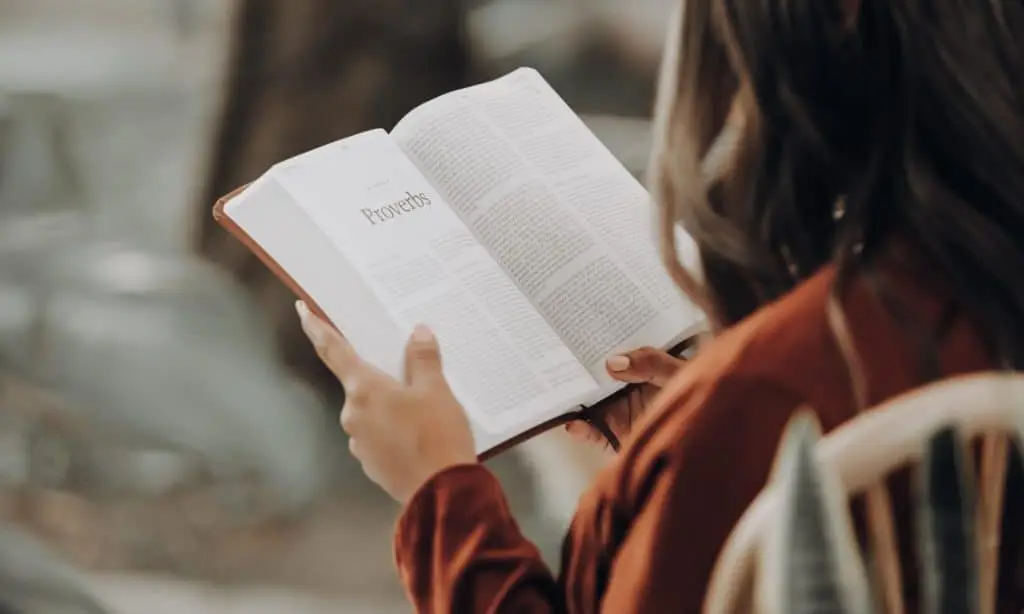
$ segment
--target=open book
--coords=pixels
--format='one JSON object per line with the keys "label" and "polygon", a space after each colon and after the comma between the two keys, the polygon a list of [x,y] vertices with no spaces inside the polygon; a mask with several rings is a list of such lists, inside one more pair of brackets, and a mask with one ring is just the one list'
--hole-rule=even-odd
{"label": "open book", "polygon": [[484,457],[540,431],[575,418],[624,387],[606,374],[605,359],[613,353],[643,346],[673,348],[703,330],[703,316],[683,298],[662,268],[653,243],[653,214],[648,194],[535,70],[519,69],[501,78],[441,96],[414,109],[389,133],[377,129],[338,141],[277,164],[258,180],[218,201],[213,215],[267,264],[316,312],[343,332],[361,356],[391,374],[400,375],[405,342],[415,324],[428,324],[439,338],[446,377],[470,416],[479,453]]}

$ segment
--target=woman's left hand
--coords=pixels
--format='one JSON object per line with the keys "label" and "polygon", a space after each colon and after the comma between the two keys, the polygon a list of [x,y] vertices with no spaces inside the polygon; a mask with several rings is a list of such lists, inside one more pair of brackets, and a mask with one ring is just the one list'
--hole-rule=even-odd
{"label": "woman's left hand", "polygon": [[347,397],[340,418],[342,428],[349,434],[349,450],[360,462],[367,476],[400,502],[406,501],[428,479],[445,468],[477,462],[472,432],[463,408],[454,396],[443,375],[437,340],[427,328],[416,327],[407,345],[403,381],[399,381],[363,361],[340,333],[311,313],[302,301],[296,304],[303,328],[321,358],[342,383]]}

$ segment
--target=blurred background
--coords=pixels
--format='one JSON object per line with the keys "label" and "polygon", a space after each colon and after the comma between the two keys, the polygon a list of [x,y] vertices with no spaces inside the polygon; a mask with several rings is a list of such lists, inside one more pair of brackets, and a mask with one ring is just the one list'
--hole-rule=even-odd
{"label": "blurred background", "polygon": [[[409,109],[441,93],[527,65],[538,68],[621,160],[638,175],[643,172],[650,138],[648,120],[669,0],[0,0],[0,611],[27,614],[113,613],[138,614],[408,612],[392,568],[391,531],[399,509],[361,475],[336,424],[342,393],[320,366],[294,321],[293,297],[209,217],[213,201],[283,158],[366,129],[391,126]],[[557,431],[492,460],[526,532],[556,566],[560,540],[580,491],[606,458],[597,451],[579,448]]]}

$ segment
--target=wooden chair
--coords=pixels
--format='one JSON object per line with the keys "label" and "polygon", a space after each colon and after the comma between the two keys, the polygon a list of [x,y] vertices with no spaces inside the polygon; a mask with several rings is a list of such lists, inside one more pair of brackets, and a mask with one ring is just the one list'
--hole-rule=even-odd
{"label": "wooden chair", "polygon": [[[981,465],[977,475],[977,502],[974,508],[976,554],[970,558],[977,562],[977,613],[992,614],[995,610],[1000,539],[1008,454],[1012,439],[1024,433],[1024,375],[993,373],[954,378],[918,389],[864,413],[810,446],[808,456],[813,457],[825,475],[835,476],[835,487],[844,515],[849,515],[845,499],[856,494],[883,491],[886,476],[901,468],[921,461],[936,433],[948,428],[957,433],[962,441],[981,440],[982,450]],[[764,589],[763,576],[772,574],[771,566],[757,566],[758,558],[767,550],[789,497],[780,481],[786,450],[785,441],[779,453],[773,478],[740,519],[720,553],[705,599],[704,614],[765,612]],[[875,560],[879,606],[890,614],[905,613],[891,508],[886,498],[873,506],[869,499],[866,518],[871,553]],[[809,420],[808,412],[796,420]],[[843,611],[866,611],[855,608]]]}

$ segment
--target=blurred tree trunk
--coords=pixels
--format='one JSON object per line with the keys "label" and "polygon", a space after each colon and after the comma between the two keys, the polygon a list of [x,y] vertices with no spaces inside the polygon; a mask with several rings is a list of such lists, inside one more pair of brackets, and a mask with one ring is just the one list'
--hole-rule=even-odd
{"label": "blurred tree trunk", "polygon": [[294,297],[260,263],[212,221],[209,211],[215,199],[259,176],[274,163],[333,140],[375,127],[389,129],[409,110],[425,100],[466,84],[470,58],[464,36],[464,9],[461,0],[343,0],[241,0],[236,15],[224,101],[207,178],[197,209],[194,243],[197,252],[228,269],[252,291],[274,325],[285,362],[323,388],[331,382],[302,337],[292,308]]}

